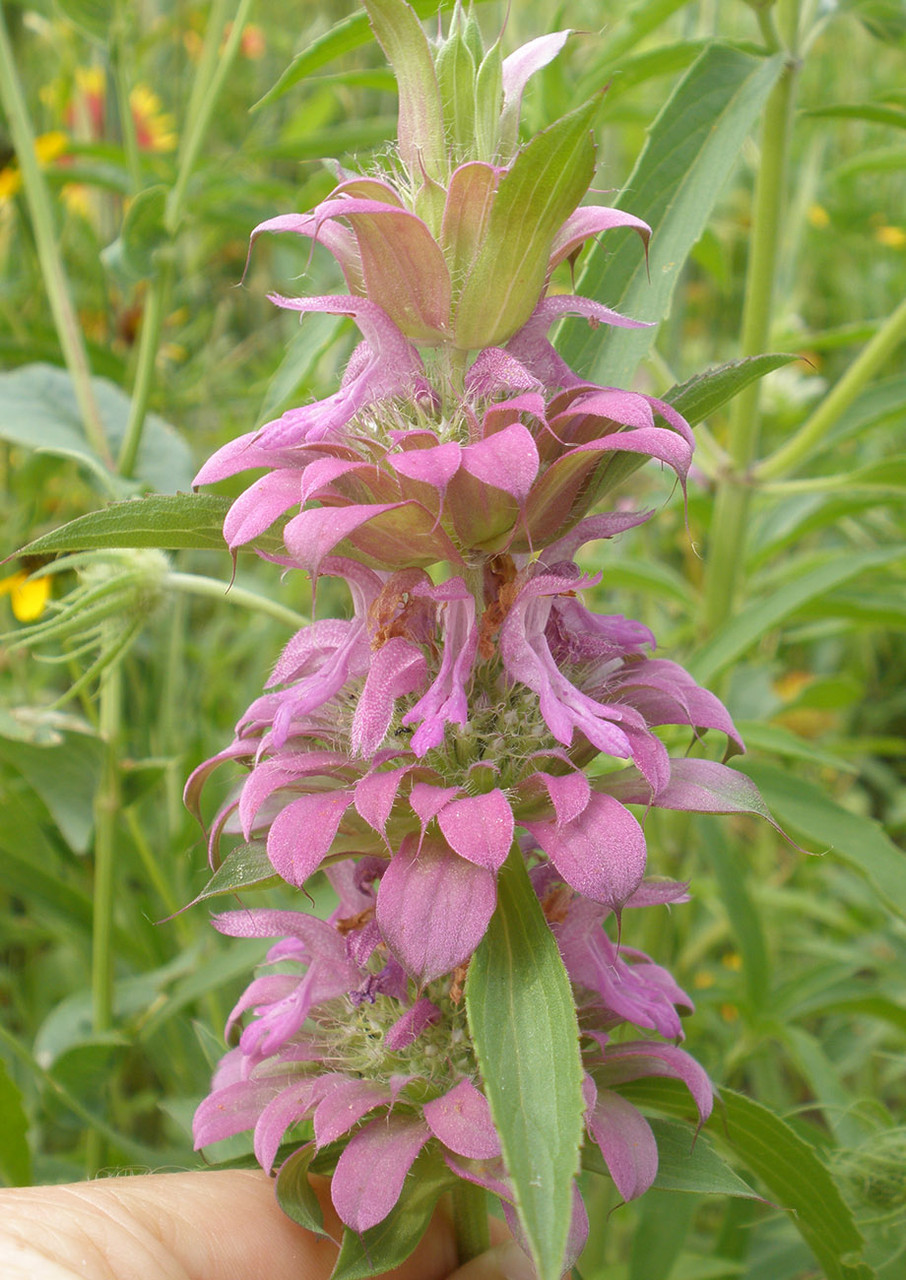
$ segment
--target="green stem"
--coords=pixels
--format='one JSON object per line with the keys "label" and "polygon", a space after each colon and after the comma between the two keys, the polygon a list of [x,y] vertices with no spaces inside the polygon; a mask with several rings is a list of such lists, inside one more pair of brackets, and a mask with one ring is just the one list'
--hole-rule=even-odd
{"label": "green stem", "polygon": [[2,11],[0,6],[0,95],[18,161],[35,239],[40,267],[64,359],[72,381],[74,392],[88,442],[104,463],[112,469],[113,462],[91,380],[91,372],[83,336],[70,294],[68,281],[59,248],[49,192],[37,160],[35,140]]}
{"label": "green stem", "polygon": [[485,1189],[460,1178],[452,1192],[454,1232],[457,1246],[459,1265],[462,1266],[488,1249],[490,1244],[486,1196]]}
{"label": "green stem", "polygon": [[196,595],[224,600],[271,617],[295,630],[307,625],[309,620],[300,614],[276,602],[234,585],[225,590],[222,582],[199,575],[171,571],[167,576],[167,585],[178,591]]}
{"label": "green stem", "polygon": [[[789,59],[769,97],[762,130],[761,159],[755,187],[751,251],[748,262],[739,356],[760,355],[767,347],[779,255],[780,235],[795,89],[799,65],[791,45]],[[719,486],[712,520],[703,607],[703,628],[709,634],[731,613],[741,576],[745,552],[750,497],[748,473],[758,453],[760,437],[760,381],[754,381],[735,398],[731,411],[727,445],[730,465]],[[791,0],[780,14],[780,25],[785,35],[794,33],[798,23],[798,0]]]}
{"label": "green stem", "polygon": [[120,2],[117,6],[111,38],[111,53],[120,128],[132,185],[133,194],[142,188],[141,160],[136,128],[130,98],[127,52],[130,47],[128,27],[128,8]]}
{"label": "green stem", "polygon": [[773,480],[793,470],[819,447],[830,428],[837,422],[856,397],[906,337],[906,299],[892,313],[833,388],[791,439],[753,470],[757,480]]}
{"label": "green stem", "polygon": [[[169,237],[174,238],[181,225],[189,182],[208,130],[219,95],[236,54],[252,0],[240,0],[233,21],[233,26],[222,55],[219,51],[224,31],[228,6],[226,0],[217,0],[212,9],[207,28],[203,53],[190,98],[185,128],[181,139],[176,180],[168,196],[164,221]],[[129,419],[117,463],[118,469],[124,476],[131,476],[137,459],[150,398],[163,323],[167,308],[174,267],[172,256],[161,264],[158,274],[149,287],[143,316]],[[172,247],[160,251],[172,254]]]}
{"label": "green stem", "polygon": [[217,54],[224,27],[225,3],[218,3],[212,11],[202,61],[189,103],[186,129],[180,149],[177,178],[167,202],[165,225],[171,234],[175,233],[181,221],[188,183],[206,135],[219,95],[238,49],[253,0],[239,0],[231,30],[222,54]]}
{"label": "green stem", "polygon": [[161,266],[157,278],[152,281],[147,292],[141,324],[135,379],[133,387],[128,421],[117,462],[118,471],[127,478],[133,475],[149,404],[167,299],[169,294],[173,268],[169,260]]}
{"label": "green stem", "polygon": [[[105,748],[101,777],[95,797],[95,824],[91,991],[92,995],[92,1023],[95,1033],[109,1032],[113,1024],[114,955],[113,946],[113,924],[115,889],[116,831],[120,800],[118,757],[122,700],[122,670],[119,662],[115,661],[102,673],[99,696],[99,731]],[[94,1129],[89,1135],[87,1163],[89,1176],[94,1175],[103,1162],[101,1135]]]}

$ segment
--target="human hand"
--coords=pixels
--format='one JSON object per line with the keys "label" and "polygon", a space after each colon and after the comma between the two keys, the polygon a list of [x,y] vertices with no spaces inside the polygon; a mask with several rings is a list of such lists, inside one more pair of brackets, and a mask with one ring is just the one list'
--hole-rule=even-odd
{"label": "human hand", "polygon": [[[328,1280],[336,1255],[336,1246],[292,1223],[277,1206],[272,1182],[261,1172],[235,1170],[120,1177],[70,1185],[0,1190],[0,1274],[6,1280],[323,1280]],[[458,1269],[452,1225],[440,1212],[412,1256],[383,1280],[531,1280],[534,1273],[527,1258],[512,1241],[505,1241],[505,1228],[492,1220],[492,1237],[499,1242],[487,1253]],[[323,1181],[316,1183],[327,1229],[338,1236],[341,1231]]]}

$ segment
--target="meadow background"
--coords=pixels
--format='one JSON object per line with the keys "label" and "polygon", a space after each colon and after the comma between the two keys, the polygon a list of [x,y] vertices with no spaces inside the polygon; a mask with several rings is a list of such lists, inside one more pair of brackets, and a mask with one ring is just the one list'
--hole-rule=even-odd
{"label": "meadow background", "polygon": [[[693,900],[626,937],[669,968],[697,1000],[685,1046],[731,1094],[702,1137],[694,1175],[669,1143],[688,1107],[664,1081],[626,1087],[662,1119],[662,1178],[640,1202],[618,1210],[611,1183],[587,1172],[592,1235],[577,1272],[586,1280],[777,1280],[818,1275],[858,1280],[906,1274],[906,874],[906,687],[904,495],[906,491],[906,6],[898,0],[782,0],[775,6],[727,0],[563,0],[551,25],[582,31],[527,90],[525,120],[531,132],[609,83],[598,112],[599,190],[655,226],[649,278],[636,245],[612,232],[579,266],[579,291],[660,326],[651,336],[565,324],[560,349],[588,377],[670,395],[698,420],[699,453],[687,503],[655,466],[636,473],[626,492],[661,515],[586,560],[604,574],[593,607],[645,620],[668,655],[725,698],[750,748],[739,767],[756,779],[789,841],[760,821],[652,812],[647,824],[651,871],[691,880]],[[339,292],[330,257],[286,237],[258,242],[241,288],[250,228],[267,217],[313,206],[335,183],[322,157],[363,168],[395,132],[393,81],[352,3],[270,3],[52,0],[3,4],[0,37],[0,551],[9,557],[0,578],[0,1179],[10,1184],[72,1180],[103,1171],[196,1168],[189,1123],[222,1048],[221,1025],[265,944],[223,939],[208,926],[209,899],[182,911],[210,881],[203,837],[180,801],[186,774],[222,746],[312,602],[298,579],[247,553],[233,567],[216,531],[228,491],[187,504],[194,470],[221,443],[334,386],[355,340],[350,320],[277,313],[265,292]],[[541,34],[538,12],[513,0],[505,48]],[[702,370],[766,352],[778,354],[701,387]],[[502,5],[477,6],[486,34],[500,29]],[[141,516],[109,504],[148,494]],[[343,606],[322,582],[318,613]],[[731,403],[720,397],[770,367]]]}

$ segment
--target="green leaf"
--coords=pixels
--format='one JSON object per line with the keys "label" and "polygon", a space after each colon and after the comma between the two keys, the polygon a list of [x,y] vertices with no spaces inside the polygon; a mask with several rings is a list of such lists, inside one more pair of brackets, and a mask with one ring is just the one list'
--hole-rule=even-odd
{"label": "green leaf", "polygon": [[692,426],[701,422],[730,400],[753,381],[800,358],[796,354],[776,353],[754,356],[729,362],[694,376],[685,382],[670,389],[662,398],[676,408]]}
{"label": "green leaf", "polygon": [[[70,377],[65,370],[52,365],[36,363],[0,375],[0,438],[25,448],[73,458],[89,468],[117,497],[136,487],[110,473],[86,441]],[[154,414],[148,414],[135,473],[141,484],[164,494],[190,488],[195,470],[189,449],[173,427]],[[91,381],[111,452],[116,454],[124,438],[130,410],[131,399],[120,387],[104,378],[94,377]]]}
{"label": "green leaf", "polygon": [[[253,112],[275,100],[296,84],[345,53],[350,52],[370,42],[372,34],[366,13],[358,11],[334,24],[330,29],[297,55],[270,90],[252,107]],[[453,7],[455,0],[412,0],[411,7],[419,18],[430,18]]]}
{"label": "green leaf", "polygon": [[802,115],[809,118],[831,118],[854,119],[906,129],[906,112],[901,108],[886,106],[875,103],[865,103],[863,104],[841,104],[802,111]]}
{"label": "green leaf", "polygon": [[[612,80],[608,88],[605,105],[610,106],[624,93],[640,84],[664,75],[672,75],[685,71],[711,42],[703,39],[682,41],[658,47],[622,61],[615,67]],[[611,64],[612,58],[606,60]]]}
{"label": "green leaf", "polygon": [[109,39],[111,25],[114,14],[114,0],[56,0],[57,4],[64,15],[84,32],[98,41],[106,45]]}
{"label": "green leaf", "polygon": [[250,842],[232,849],[205,887],[193,901],[192,905],[209,898],[228,893],[235,893],[244,888],[260,887],[279,882],[263,842]]}
{"label": "green leaf", "polygon": [[498,905],[484,939],[470,963],[466,987],[468,1020],[490,1108],[512,1184],[517,1211],[541,1280],[559,1280],[572,1211],[572,1182],[578,1168],[584,1106],[581,1092],[582,1068],[578,1047],[578,1028],[570,984],[557,947],[530,882],[519,848],[512,851],[498,878]]}
{"label": "green leaf", "polygon": [[853,401],[828,434],[822,444],[835,450],[841,441],[850,439],[866,431],[899,421],[906,406],[906,375],[900,374],[879,380],[865,390]]}
{"label": "green leaf", "polygon": [[[871,1280],[874,1272],[857,1258],[865,1244],[852,1215],[829,1172],[812,1147],[783,1120],[761,1104],[732,1090],[720,1089],[720,1101],[707,1125],[714,1138],[763,1182],[771,1199],[783,1208],[823,1268],[827,1280]],[[620,1086],[620,1092],[638,1106],[649,1106],[670,1116],[688,1115],[689,1099],[679,1082],[664,1080],[646,1080]]]}
{"label": "green leaf", "polygon": [[[762,61],[728,47],[712,44],[692,65],[653,123],[644,149],[617,202],[651,225],[653,233],[647,267],[634,242],[609,236],[591,253],[576,290],[639,320],[660,321],[667,315],[677,278],[692,248],[701,235],[715,203],[737,161],[739,152],[784,64],[782,54]],[[609,329],[605,343],[587,326],[572,325],[557,345],[565,359],[586,377],[607,385],[629,386],[636,367],[652,345],[657,330]]]}
{"label": "green leaf", "polygon": [[859,768],[852,761],[821,747],[781,726],[736,718],[736,725],[748,749],[788,758],[801,760],[825,768],[829,768],[843,773],[858,774]]}
{"label": "green leaf", "polygon": [[363,0],[372,28],[396,76],[399,102],[398,145],[400,157],[407,170],[414,176],[420,169],[430,178],[441,178],[444,174],[446,158],[443,111],[430,46],[413,8],[404,0]]}
{"label": "green leaf", "polygon": [[28,1122],[24,1110],[20,1091],[10,1075],[4,1061],[0,1058],[0,1144],[0,1178],[6,1186],[26,1186],[32,1182],[31,1155],[27,1140]]}
{"label": "green leaf", "polygon": [[808,603],[848,580],[906,557],[906,548],[895,547],[882,550],[857,553],[835,558],[795,577],[768,596],[757,598],[717,630],[689,661],[689,670],[700,683],[706,684],[745,653],[767,634]]}
{"label": "green leaf", "polygon": [[308,1178],[308,1169],[315,1151],[314,1144],[307,1144],[293,1153],[280,1167],[275,1184],[275,1191],[278,1204],[285,1214],[294,1222],[314,1234],[333,1239],[325,1229],[320,1204]]}
{"label": "green leaf", "polygon": [[866,173],[899,171],[906,168],[906,153],[901,141],[895,145],[871,149],[859,153],[842,162],[831,170],[827,176],[832,181],[842,181]]}
{"label": "green leaf", "polygon": [[893,45],[906,39],[906,13],[903,8],[902,0],[842,0],[839,6],[842,12],[853,14],[868,31],[886,46]]}
{"label": "green leaf", "polygon": [[746,991],[750,1008],[758,1014],[771,999],[771,967],[760,912],[747,888],[745,865],[736,848],[729,845],[719,827],[712,822],[697,820],[696,825],[698,840],[705,853],[717,883],[719,894],[730,924],[731,933],[742,957]]}
{"label": "green leaf", "polygon": [[94,796],[99,782],[104,752],[103,746],[98,739],[84,733],[66,735],[63,743],[41,746],[0,737],[0,758],[22,775],[46,806],[70,848],[77,853],[85,853],[89,846],[94,819],[93,808]]}
{"label": "green leaf", "polygon": [[331,1280],[365,1280],[397,1268],[413,1252],[427,1229],[439,1196],[451,1186],[452,1178],[439,1156],[429,1151],[423,1151],[413,1165],[397,1205],[382,1222],[360,1234],[344,1229],[343,1239]]}
{"label": "green leaf", "polygon": [[590,131],[599,100],[593,99],[529,140],[501,179],[491,211],[484,240],[461,293],[454,320],[454,342],[463,350],[502,343],[528,319],[541,293],[554,234],[579,203],[594,173],[594,148]]}
{"label": "green leaf", "polygon": [[748,759],[736,765],[755,781],[768,805],[780,824],[843,861],[868,879],[889,908],[906,918],[906,854],[893,843],[874,820],[852,813],[836,803],[822,788],[787,771],[760,761]]}
{"label": "green leaf", "polygon": [[759,1200],[760,1196],[738,1175],[694,1128],[673,1121],[653,1119],[649,1122],[656,1138],[658,1149],[658,1172],[653,1186],[665,1191],[723,1195]]}
{"label": "green leaf", "polygon": [[638,1222],[631,1242],[627,1280],[671,1280],[700,1202],[698,1197],[672,1195],[652,1187],[638,1206]]}
{"label": "green leaf", "polygon": [[179,494],[154,496],[113,504],[104,509],[86,514],[22,547],[22,554],[45,554],[116,548],[201,549],[225,550],[222,530],[223,520],[231,504],[228,499],[208,494]]}
{"label": "green leaf", "polygon": [[612,30],[608,30],[601,56],[591,67],[578,88],[577,97],[589,92],[589,85],[599,85],[606,82],[615,71],[618,75],[630,62],[625,55],[665,23],[673,13],[687,4],[689,0],[641,0],[620,18]]}
{"label": "green leaf", "polygon": [[155,259],[156,251],[170,239],[164,221],[166,203],[169,189],[162,184],[142,190],[131,202],[124,218],[120,238],[122,246],[122,263],[126,270],[136,279],[148,278],[155,274],[157,268]]}

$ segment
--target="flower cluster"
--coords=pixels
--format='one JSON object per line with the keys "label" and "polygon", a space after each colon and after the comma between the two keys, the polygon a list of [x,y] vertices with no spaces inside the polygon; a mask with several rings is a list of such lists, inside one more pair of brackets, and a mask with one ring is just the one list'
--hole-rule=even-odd
{"label": "flower cluster", "polygon": [[[567,32],[541,38],[502,60],[497,45],[485,52],[476,25],[457,8],[448,38],[432,52],[407,5],[367,5],[379,38],[395,62],[401,91],[397,169],[382,176],[344,175],[332,195],[309,213],[273,217],[253,232],[290,232],[324,244],[342,269],[348,294],[272,301],[284,309],[351,315],[362,335],[339,390],[221,448],[196,477],[202,485],[259,467],[266,470],[230,507],[223,534],[234,551],[282,520],[283,567],[344,580],[352,597],[351,617],[317,620],[290,639],[265,690],[240,719],[233,743],[191,775],[186,799],[196,813],[210,771],[230,760],[246,773],[210,825],[210,859],[219,865],[224,835],[242,835],[286,884],[301,889],[323,867],[340,901],[328,922],[297,911],[234,910],[214,922],[226,934],[280,938],[230,1019],[234,1029],[252,1012],[195,1119],[199,1147],[252,1128],[259,1162],[271,1170],[285,1137],[333,1155],[332,1197],[341,1221],[363,1232],[391,1213],[418,1153],[430,1145],[452,1173],[514,1200],[462,1005],[464,973],[496,910],[498,871],[518,850],[573,986],[583,1042],[585,1125],[625,1199],[641,1194],[656,1176],[657,1152],[647,1121],[610,1086],[645,1075],[672,1075],[686,1083],[702,1120],[712,1107],[707,1076],[676,1044],[690,1000],[650,958],[613,941],[604,924],[625,910],[683,900],[685,886],[645,880],[647,850],[640,818],[653,807],[726,813],[760,807],[752,784],[722,763],[669,755],[660,726],[723,734],[729,755],[743,748],[725,707],[673,662],[654,656],[655,638],[642,623],[590,610],[582,596],[599,582],[575,563],[582,546],[627,532],[652,514],[600,506],[634,467],[655,458],[684,482],[693,450],[690,427],[668,404],[640,393],[586,383],[557,356],[546,334],[558,317],[575,313],[598,325],[634,325],[599,302],[551,291],[557,265],[574,259],[589,236],[628,226],[647,244],[648,227],[628,213],[580,203],[594,170],[587,106],[516,148],[519,107],[525,82],[563,47]],[[583,1239],[583,1212],[577,1200],[571,1246]],[[613,1035],[628,1023],[644,1036]]]}
{"label": "flower cluster", "polygon": [[[196,1142],[202,1146],[253,1128],[256,1157],[268,1172],[275,1166],[283,1138],[291,1128],[310,1121],[312,1147],[318,1151],[352,1134],[336,1160],[331,1196],[342,1222],[359,1233],[383,1220],[396,1204],[410,1168],[425,1145],[435,1141],[450,1172],[499,1194],[514,1228],[513,1197],[487,1103],[476,1083],[478,1072],[461,1000],[461,975],[455,974],[416,986],[403,966],[386,950],[376,915],[376,886],[388,873],[386,861],[370,857],[334,863],[327,872],[338,898],[338,907],[328,921],[294,911],[250,910],[227,912],[213,921],[221,933],[242,937],[281,937],[266,958],[270,972],[253,981],[229,1017],[233,1027],[249,1008],[256,1014],[219,1066],[212,1091],[195,1114]],[[666,972],[641,953],[613,946],[601,927],[607,910],[562,887],[551,869],[540,865],[532,878],[577,991],[584,1048],[586,1125],[590,1140],[597,1144],[620,1193],[628,1200],[647,1189],[657,1170],[657,1149],[645,1118],[609,1086],[653,1074],[674,1076],[686,1083],[702,1121],[711,1113],[711,1085],[701,1066],[675,1045],[647,1039],[606,1044],[609,1032],[627,1022],[671,1038],[682,1037],[677,1010],[691,1011],[692,1003]],[[625,905],[631,907],[683,900],[685,885],[662,882],[641,885]],[[580,1248],[586,1229],[579,1200],[571,1248]]]}

